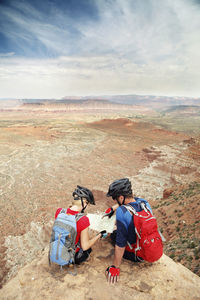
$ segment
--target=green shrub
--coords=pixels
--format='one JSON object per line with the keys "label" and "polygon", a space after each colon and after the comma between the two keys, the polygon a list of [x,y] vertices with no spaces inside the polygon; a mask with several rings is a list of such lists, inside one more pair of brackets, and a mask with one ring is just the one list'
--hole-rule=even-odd
{"label": "green shrub", "polygon": [[199,247],[198,247],[194,249],[193,252],[195,256],[195,257],[200,255],[200,251]]}
{"label": "green shrub", "polygon": [[185,255],[183,254],[182,254],[178,256],[177,261],[179,262],[183,259]]}
{"label": "green shrub", "polygon": [[170,220],[169,222],[170,224],[174,224],[176,222],[174,220]]}
{"label": "green shrub", "polygon": [[192,256],[187,256],[187,260],[188,262],[192,262],[193,258]]}
{"label": "green shrub", "polygon": [[188,244],[188,248],[191,249],[195,248],[196,245],[195,245],[194,241],[192,241]]}
{"label": "green shrub", "polygon": [[184,213],[180,212],[176,215],[179,217],[183,216],[183,214]]}
{"label": "green shrub", "polygon": [[155,205],[157,206],[153,206],[152,209],[156,209],[160,207],[160,205]]}
{"label": "green shrub", "polygon": [[176,258],[175,257],[175,253],[172,253],[168,256],[172,259]]}

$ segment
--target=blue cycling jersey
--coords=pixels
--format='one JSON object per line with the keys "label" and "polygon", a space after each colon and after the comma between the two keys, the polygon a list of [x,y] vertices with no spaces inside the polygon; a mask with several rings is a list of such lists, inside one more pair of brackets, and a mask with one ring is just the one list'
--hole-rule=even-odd
{"label": "blue cycling jersey", "polygon": [[[131,244],[137,243],[136,242],[136,236],[133,219],[132,220],[132,216],[130,213],[124,206],[121,206],[117,208],[116,213],[117,231],[116,240],[116,245],[120,247],[125,247],[127,244],[127,242]],[[137,211],[141,211],[142,210],[140,204],[143,201],[150,210],[152,213],[152,210],[150,204],[145,200],[141,198],[135,197],[134,196],[135,202],[128,203]]]}

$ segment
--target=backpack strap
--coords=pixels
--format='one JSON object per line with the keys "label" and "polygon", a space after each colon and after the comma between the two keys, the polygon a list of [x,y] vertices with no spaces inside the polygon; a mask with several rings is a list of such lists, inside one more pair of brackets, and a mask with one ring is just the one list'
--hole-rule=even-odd
{"label": "backpack strap", "polygon": [[67,211],[67,209],[62,208],[60,212],[59,211],[59,215],[61,213],[66,213]]}
{"label": "backpack strap", "polygon": [[[74,272],[70,271],[68,271],[68,274],[70,274],[74,276],[78,275],[77,274],[77,268],[75,263],[73,264],[74,268]],[[69,266],[68,267],[69,269]]]}
{"label": "backpack strap", "polygon": [[138,213],[130,204],[122,205],[133,215],[135,215],[142,218],[148,218],[150,216],[150,212],[147,208],[145,204],[142,202],[140,205],[143,211],[144,209],[147,214],[147,216],[143,216]]}
{"label": "backpack strap", "polygon": [[[85,217],[85,214],[83,213],[79,213],[75,215],[75,219],[77,223],[84,215]],[[76,245],[76,249],[79,248],[81,248],[80,241],[78,241],[78,243]]]}
{"label": "backpack strap", "polygon": [[162,241],[162,242],[166,242],[166,240],[164,236],[163,235],[159,229],[158,231],[161,237]]}
{"label": "backpack strap", "polygon": [[80,220],[84,215],[85,217],[85,214],[83,213],[79,213],[75,215],[76,222]]}
{"label": "backpack strap", "polygon": [[[138,259],[139,259],[139,258],[136,253],[138,253],[136,252],[142,248],[139,245],[139,241],[141,238],[141,237],[135,225],[135,231],[136,235],[138,238],[136,240],[136,248],[134,249],[135,255]],[[133,217],[135,215],[139,217],[143,217],[144,216],[140,216],[134,208],[129,204],[125,205],[123,205],[130,213]],[[133,248],[129,242],[127,242],[128,245],[131,250],[133,249]],[[149,215],[149,213],[147,217],[145,217],[146,219]]]}
{"label": "backpack strap", "polygon": [[123,206],[133,215],[138,215],[137,210],[136,212],[135,208],[134,208],[129,204],[124,205],[126,204],[122,205]]}
{"label": "backpack strap", "polygon": [[[86,214],[83,213],[79,213],[74,215],[76,220],[76,222],[82,217]],[[60,212],[59,211],[59,215],[61,213],[67,213],[67,209],[62,208]]]}
{"label": "backpack strap", "polygon": [[145,203],[143,201],[139,203],[141,204],[140,205],[143,210],[145,210],[145,212],[149,212],[149,210]]}

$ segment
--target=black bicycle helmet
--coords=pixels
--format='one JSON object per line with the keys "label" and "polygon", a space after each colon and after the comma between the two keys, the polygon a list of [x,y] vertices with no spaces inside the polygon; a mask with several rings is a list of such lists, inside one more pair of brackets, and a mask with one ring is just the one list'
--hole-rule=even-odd
{"label": "black bicycle helmet", "polygon": [[132,195],[132,187],[131,183],[128,178],[121,178],[123,179],[116,180],[111,184],[110,184],[108,192],[106,196],[108,197],[112,196],[113,199],[115,199],[119,196],[121,195],[124,196]]}
{"label": "black bicycle helmet", "polygon": [[82,187],[78,185],[77,184],[77,188],[74,191],[72,195],[73,195],[75,201],[76,200],[81,200],[81,198],[83,198],[87,199],[88,203],[93,204],[91,205],[95,205],[94,197],[92,192],[88,189],[84,187]]}

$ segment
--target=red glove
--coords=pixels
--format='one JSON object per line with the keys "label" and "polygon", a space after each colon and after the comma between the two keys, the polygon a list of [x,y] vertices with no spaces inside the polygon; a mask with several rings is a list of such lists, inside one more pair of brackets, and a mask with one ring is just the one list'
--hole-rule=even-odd
{"label": "red glove", "polygon": [[107,281],[110,283],[116,283],[118,280],[120,273],[120,268],[117,268],[113,265],[111,266],[106,269],[106,273]]}
{"label": "red glove", "polygon": [[105,212],[102,218],[103,218],[107,216],[110,218],[111,218],[114,213],[114,211],[112,207],[110,208],[108,208]]}

